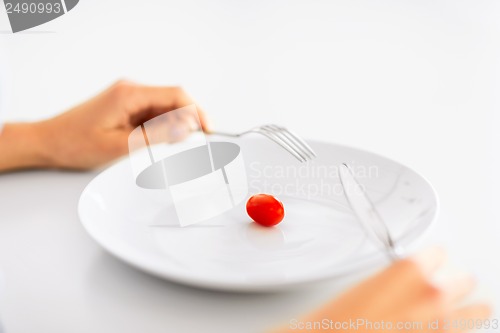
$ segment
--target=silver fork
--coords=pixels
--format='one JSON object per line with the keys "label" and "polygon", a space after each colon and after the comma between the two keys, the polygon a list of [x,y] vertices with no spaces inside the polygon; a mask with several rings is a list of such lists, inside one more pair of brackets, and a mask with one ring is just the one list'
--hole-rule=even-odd
{"label": "silver fork", "polygon": [[216,131],[209,131],[208,134],[212,134],[233,137],[240,137],[247,134],[254,133],[260,134],[275,142],[291,154],[301,162],[305,162],[313,159],[317,156],[310,146],[302,139],[294,133],[286,128],[276,125],[269,124],[267,125],[259,126],[243,132],[235,134]]}

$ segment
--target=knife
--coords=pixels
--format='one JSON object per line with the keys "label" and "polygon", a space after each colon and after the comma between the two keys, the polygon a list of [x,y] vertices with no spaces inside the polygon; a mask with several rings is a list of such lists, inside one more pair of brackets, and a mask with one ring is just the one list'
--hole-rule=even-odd
{"label": "knife", "polygon": [[343,163],[338,170],[339,177],[343,190],[345,196],[352,210],[357,218],[360,222],[370,238],[384,247],[391,260],[396,260],[401,258],[400,250],[395,243],[386,224],[377,210],[375,206],[368,196],[364,188],[355,178],[351,168],[345,163]]}

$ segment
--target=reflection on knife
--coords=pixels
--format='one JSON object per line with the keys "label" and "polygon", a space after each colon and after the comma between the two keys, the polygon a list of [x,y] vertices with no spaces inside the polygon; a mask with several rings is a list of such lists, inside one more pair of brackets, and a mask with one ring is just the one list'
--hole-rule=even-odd
{"label": "reflection on knife", "polygon": [[391,236],[387,226],[381,217],[372,201],[370,200],[365,191],[363,186],[356,180],[350,167],[345,163],[339,166],[338,172],[341,184],[346,198],[351,208],[360,222],[361,222],[369,237],[378,243],[382,243],[391,259],[396,260],[401,257],[400,251],[396,246]]}

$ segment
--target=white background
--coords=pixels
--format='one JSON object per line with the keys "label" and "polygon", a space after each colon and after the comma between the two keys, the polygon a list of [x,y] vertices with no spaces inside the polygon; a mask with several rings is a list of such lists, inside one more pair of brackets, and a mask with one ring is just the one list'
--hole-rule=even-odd
{"label": "white background", "polygon": [[[498,258],[500,243],[498,177],[500,60],[500,2],[492,0],[336,1],[167,1],[81,0],[80,4],[63,17],[25,33],[11,34],[5,11],[0,9],[0,45],[8,58],[10,106],[3,118],[9,120],[36,120],[52,116],[93,95],[121,77],[149,84],[181,85],[205,108],[215,128],[235,131],[266,123],[279,123],[294,129],[305,137],[357,146],[391,157],[421,172],[434,184],[441,198],[441,216],[428,241],[444,244],[455,262],[475,273],[496,304],[500,306],[500,274]],[[267,323],[274,319],[272,314],[262,314],[258,309],[262,301],[288,310],[276,310],[276,318],[282,318],[305,306],[289,307],[290,299],[314,305],[316,296],[307,294],[258,298],[212,294],[173,286],[141,276],[139,280],[150,284],[147,295],[135,293],[122,301],[144,303],[160,289],[183,304],[212,299],[219,313],[204,317],[196,324],[179,314],[173,316],[158,310],[139,318],[130,314],[127,305],[115,310],[117,318],[78,315],[89,305],[79,299],[50,298],[51,291],[42,292],[36,288],[36,277],[18,267],[12,259],[2,266],[8,283],[10,274],[25,281],[22,287],[34,283],[32,290],[4,291],[3,316],[14,332],[70,332],[63,318],[75,318],[82,331],[126,331],[132,321],[150,323],[148,332],[189,332],[201,329],[205,332],[234,332],[239,319],[244,322],[243,310]],[[65,174],[58,178],[61,184],[84,186],[88,176]],[[43,184],[43,174],[3,176],[4,183],[13,187],[27,177],[34,177]],[[256,318],[238,332],[255,331],[258,327]],[[11,227],[22,224],[22,215],[10,214]],[[12,257],[20,246],[13,241],[10,248],[2,247]],[[22,198],[9,198],[16,208],[21,209]],[[48,212],[58,209],[57,203],[46,202]],[[44,317],[43,309],[57,309],[58,318],[51,312]],[[233,314],[218,297],[232,303]],[[120,266],[121,274],[139,274]],[[23,318],[23,312],[28,313],[33,319]],[[20,230],[11,236],[23,237]],[[110,257],[105,261],[117,266]],[[64,307],[63,300],[73,302]],[[39,237],[51,237],[48,232]]]}

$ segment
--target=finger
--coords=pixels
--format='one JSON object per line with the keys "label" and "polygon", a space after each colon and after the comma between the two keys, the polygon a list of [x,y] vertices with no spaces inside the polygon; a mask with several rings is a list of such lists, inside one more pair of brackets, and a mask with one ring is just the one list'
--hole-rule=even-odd
{"label": "finger", "polygon": [[444,294],[445,300],[448,304],[452,304],[457,303],[461,301],[473,291],[476,285],[476,280],[472,276],[468,274],[464,274],[464,275],[457,277],[448,278],[443,281],[439,283],[440,287]]}
{"label": "finger", "polygon": [[147,115],[151,118],[160,114],[190,105],[195,105],[198,112],[198,115],[202,129],[207,131],[208,127],[206,116],[202,109],[196,105],[194,101],[182,88],[176,87],[165,87],[143,86],[136,86],[137,93],[136,95],[139,100],[137,104],[141,106],[139,111],[149,110],[153,110],[152,114]]}
{"label": "finger", "polygon": [[[150,144],[167,143],[172,143],[184,140],[192,133],[193,129],[188,122],[184,121],[177,121],[169,121],[163,122],[159,121],[152,124],[148,123],[148,124],[145,128]],[[195,129],[198,130],[199,126]]]}
{"label": "finger", "polygon": [[492,311],[490,304],[476,304],[465,307],[459,309],[455,311],[447,322],[442,324],[449,324],[450,331],[448,332],[455,333],[470,331],[477,329],[490,329],[491,327],[486,327],[487,323],[488,325],[487,319],[491,317]]}
{"label": "finger", "polygon": [[206,113],[203,110],[203,109],[198,106],[197,107],[198,114],[202,129],[205,133],[209,133],[211,129],[211,126],[207,116],[206,117]]}
{"label": "finger", "polygon": [[194,104],[195,105],[198,117],[201,127],[204,132],[208,132],[209,130],[209,123],[206,114],[200,106],[196,104],[192,98],[187,94],[186,94],[184,90],[180,89],[177,96],[178,100],[177,101],[178,105],[182,105],[185,106]]}
{"label": "finger", "polygon": [[137,101],[143,109],[164,109],[168,111],[194,103],[193,101],[185,98],[180,98],[183,94],[182,88],[176,87],[163,87],[155,86],[137,85],[135,88]]}
{"label": "finger", "polygon": [[438,247],[431,247],[412,256],[409,259],[416,263],[425,277],[431,278],[434,273],[443,265],[446,260],[446,253],[442,248]]}
{"label": "finger", "polygon": [[193,129],[194,121],[189,122],[183,114],[179,115],[174,111],[156,117],[136,127],[130,134],[128,141],[133,150],[149,145],[153,145],[163,143],[172,143],[184,140],[195,130],[199,130],[199,125],[198,121]]}

